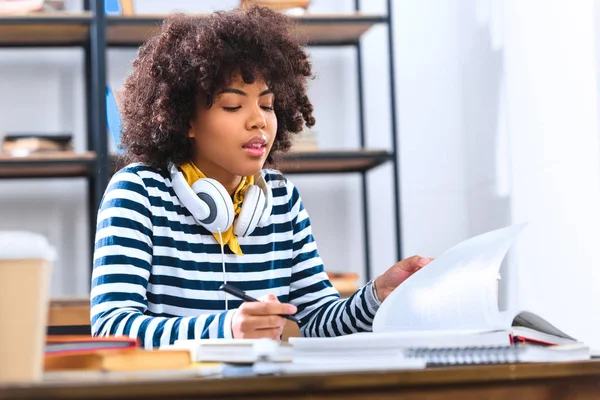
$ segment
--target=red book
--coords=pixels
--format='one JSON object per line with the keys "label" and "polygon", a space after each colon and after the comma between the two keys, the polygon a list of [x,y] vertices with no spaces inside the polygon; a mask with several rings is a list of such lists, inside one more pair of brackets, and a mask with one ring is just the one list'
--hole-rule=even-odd
{"label": "red book", "polygon": [[120,350],[134,348],[138,347],[138,341],[134,339],[125,336],[119,337],[110,336],[106,337],[93,337],[85,335],[67,335],[63,336],[46,336],[45,354],[50,355],[59,354],[88,353],[91,351]]}

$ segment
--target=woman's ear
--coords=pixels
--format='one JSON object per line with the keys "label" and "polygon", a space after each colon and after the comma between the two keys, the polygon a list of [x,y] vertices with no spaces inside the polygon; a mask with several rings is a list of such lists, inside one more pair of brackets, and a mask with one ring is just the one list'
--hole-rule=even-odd
{"label": "woman's ear", "polygon": [[188,132],[188,137],[191,138],[195,138],[196,131],[195,128],[195,124],[192,122],[190,122],[190,124]]}

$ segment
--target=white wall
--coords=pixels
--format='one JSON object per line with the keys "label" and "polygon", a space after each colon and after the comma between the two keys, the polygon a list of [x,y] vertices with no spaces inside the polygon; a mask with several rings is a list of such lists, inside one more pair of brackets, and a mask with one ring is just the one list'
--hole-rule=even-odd
{"label": "white wall", "polygon": [[600,145],[598,133],[598,107],[596,43],[595,32],[597,22],[594,18],[594,0],[583,0],[568,3],[557,0],[540,2],[506,1],[506,23],[511,25],[505,34],[507,113],[512,168],[511,179],[511,208],[514,221],[529,221],[530,225],[518,241],[515,268],[519,306],[538,311],[575,336],[596,347],[600,347],[600,280],[598,242],[600,235]]}
{"label": "white wall", "polygon": [[[418,1],[402,0],[395,3],[396,72],[397,80],[400,156],[402,183],[402,208],[405,255],[417,254],[436,256],[458,242],[483,232],[510,224],[510,200],[503,186],[502,142],[499,134],[498,119],[500,80],[503,63],[502,54],[492,48],[489,29],[478,22],[475,0],[462,0],[448,1],[428,0]],[[500,294],[501,306],[507,307],[509,272],[503,268]]]}

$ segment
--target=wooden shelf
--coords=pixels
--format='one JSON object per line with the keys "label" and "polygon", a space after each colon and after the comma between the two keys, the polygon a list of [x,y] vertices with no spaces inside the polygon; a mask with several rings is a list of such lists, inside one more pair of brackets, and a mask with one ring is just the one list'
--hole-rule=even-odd
{"label": "wooden shelf", "polygon": [[277,168],[286,173],[333,173],[362,172],[367,171],[380,165],[385,162],[392,160],[392,156],[388,151],[374,150],[343,150],[339,151],[292,152],[280,156],[277,163]]}
{"label": "wooden shelf", "polygon": [[91,152],[81,153],[66,152],[62,153],[41,153],[23,157],[13,157],[9,155],[0,154],[0,178],[4,179],[11,178],[48,178],[81,177],[90,176],[95,158],[95,153]]}
{"label": "wooden shelf", "polygon": [[90,13],[80,13],[76,14],[68,13],[41,13],[39,14],[30,14],[23,16],[4,16],[0,17],[0,47],[67,46],[77,46],[82,45],[87,42],[91,17]]}
{"label": "wooden shelf", "polygon": [[48,326],[81,326],[90,324],[90,298],[74,298],[72,299],[51,299],[48,312]]}
{"label": "wooden shelf", "polygon": [[[362,34],[375,24],[387,22],[387,17],[378,15],[353,14],[333,15],[317,15],[293,17],[297,22],[298,34],[312,45],[340,45],[356,43]],[[158,29],[165,17],[160,15],[139,15],[130,17],[118,17],[112,16],[108,17],[107,41],[110,46],[138,46],[147,38]],[[199,13],[196,18],[204,18],[207,16]]]}
{"label": "wooden shelf", "polygon": [[[381,150],[322,150],[324,151],[304,152],[290,152],[282,155],[276,156],[276,164],[275,168],[287,174],[299,174],[308,173],[312,174],[327,173],[341,173],[362,172],[367,171],[393,159],[393,155],[387,151]],[[111,170],[116,171],[116,161],[113,155],[110,158]]]}

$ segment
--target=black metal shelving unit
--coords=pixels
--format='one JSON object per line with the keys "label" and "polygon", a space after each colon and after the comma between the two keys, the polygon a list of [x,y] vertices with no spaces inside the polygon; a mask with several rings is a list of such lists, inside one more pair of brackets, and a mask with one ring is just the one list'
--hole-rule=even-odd
{"label": "black metal shelving unit", "polygon": [[[388,154],[393,166],[393,183],[394,209],[392,213],[395,223],[396,247],[396,260],[400,260],[402,256],[401,222],[400,213],[400,187],[399,164],[398,143],[396,134],[397,130],[395,89],[393,47],[392,0],[386,0],[386,15],[381,17],[379,22],[386,25],[387,33],[390,98],[391,132],[391,139],[392,147]],[[369,223],[368,173],[369,169],[360,170],[361,178],[361,183],[363,231],[363,240],[365,248],[364,272],[366,280],[371,280],[372,276],[371,262],[370,258],[371,250],[371,243]],[[363,93],[363,82],[362,45],[359,37],[353,42],[349,44],[355,47],[356,55],[357,75],[358,79],[357,86],[359,103],[358,108],[360,143],[360,149],[366,149],[366,132],[364,120],[365,97]],[[358,14],[361,10],[360,0],[354,0],[354,9]]]}
{"label": "black metal shelving unit", "polygon": [[83,61],[85,66],[87,153],[74,153],[68,152],[55,155],[36,155],[25,157],[11,157],[0,156],[0,179],[57,178],[86,177],[88,182],[88,194],[87,199],[90,236],[89,243],[93,246],[96,212],[109,178],[108,169],[108,145],[106,131],[106,113],[104,96],[106,83],[105,70],[105,54],[106,50],[104,4],[104,0],[90,0],[84,2],[84,13],[55,13],[0,17],[0,48],[54,48],[79,47],[83,49]]}
{"label": "black metal shelving unit", "polygon": [[[108,47],[137,47],[162,23],[164,16],[105,16],[104,11],[104,0],[84,0],[84,12],[76,14],[56,14],[10,17],[0,17],[0,47],[81,47],[84,51],[87,136],[87,152],[52,156],[35,156],[19,158],[0,156],[0,179],[55,178],[86,177],[88,182],[89,243],[92,247],[96,221],[96,211],[114,168],[109,154],[106,115],[105,93]],[[357,173],[361,175],[362,211],[365,253],[364,272],[366,280],[371,279],[368,192],[368,172],[382,164],[390,161],[393,165],[394,208],[393,213],[396,225],[396,259],[402,258],[400,208],[400,194],[398,160],[397,126],[395,107],[392,14],[392,0],[387,0],[387,15],[368,15],[360,13],[360,0],[355,0],[355,14],[333,15],[311,15],[296,17],[298,34],[307,39],[309,46],[350,46],[356,49],[357,85],[359,104],[358,118],[361,147],[355,150],[303,152],[285,154],[278,162],[279,168],[287,174]],[[371,150],[365,148],[364,104],[361,36],[375,24],[387,25],[389,58],[392,149],[386,150]]]}

